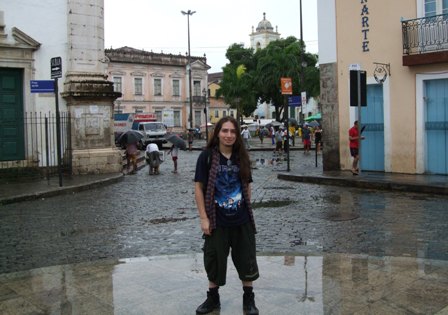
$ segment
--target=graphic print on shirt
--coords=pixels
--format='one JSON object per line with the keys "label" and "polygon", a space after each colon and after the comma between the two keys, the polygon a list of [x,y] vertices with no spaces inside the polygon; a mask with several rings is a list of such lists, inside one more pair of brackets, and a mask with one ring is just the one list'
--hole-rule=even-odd
{"label": "graphic print on shirt", "polygon": [[239,172],[239,167],[236,165],[220,165],[218,169],[217,177],[215,187],[215,201],[216,205],[220,208],[224,215],[228,216],[232,216],[238,213],[239,210],[243,201],[242,194],[242,189],[240,180],[238,176]]}

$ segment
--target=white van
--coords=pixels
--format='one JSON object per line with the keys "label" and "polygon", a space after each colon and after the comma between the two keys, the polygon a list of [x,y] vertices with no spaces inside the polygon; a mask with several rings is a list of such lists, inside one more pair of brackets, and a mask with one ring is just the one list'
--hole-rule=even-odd
{"label": "white van", "polygon": [[161,150],[163,143],[167,143],[166,137],[167,131],[166,126],[161,122],[141,122],[138,126],[138,130],[144,134],[144,138],[142,140],[142,144],[146,147],[150,143],[156,143]]}

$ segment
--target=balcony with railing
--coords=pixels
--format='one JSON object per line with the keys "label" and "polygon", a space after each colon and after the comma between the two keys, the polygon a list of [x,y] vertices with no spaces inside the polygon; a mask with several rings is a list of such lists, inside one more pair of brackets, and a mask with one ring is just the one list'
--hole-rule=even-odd
{"label": "balcony with railing", "polygon": [[409,66],[440,63],[448,62],[448,14],[442,14],[429,17],[401,21],[402,25],[403,55],[403,66]]}

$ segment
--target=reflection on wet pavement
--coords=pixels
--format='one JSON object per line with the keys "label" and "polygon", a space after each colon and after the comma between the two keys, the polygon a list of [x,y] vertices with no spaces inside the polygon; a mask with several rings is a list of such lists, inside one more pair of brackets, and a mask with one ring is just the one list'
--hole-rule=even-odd
{"label": "reflection on wet pavement", "polygon": [[[364,255],[326,254],[322,256],[262,256],[258,257],[261,276],[255,283],[256,302],[261,314],[439,314],[445,314],[448,310],[448,262],[444,261],[397,257],[375,257]],[[0,275],[0,314],[193,314],[195,309],[204,300],[207,283],[203,269],[201,254],[162,256],[116,260],[106,260],[89,263],[56,266]],[[228,284],[220,289],[221,299],[221,314],[241,314],[242,292],[235,269],[229,264]]]}

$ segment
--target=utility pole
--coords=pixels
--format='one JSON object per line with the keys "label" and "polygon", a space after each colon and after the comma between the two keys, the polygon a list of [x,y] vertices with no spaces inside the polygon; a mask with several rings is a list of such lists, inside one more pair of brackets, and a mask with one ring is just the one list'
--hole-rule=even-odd
{"label": "utility pole", "polygon": [[189,86],[189,116],[190,128],[193,128],[193,118],[192,113],[193,109],[192,102],[192,80],[191,61],[190,40],[190,28],[189,17],[195,13],[197,12],[195,11],[187,10],[189,11],[181,11],[182,15],[187,15],[187,19],[188,37],[188,66]]}

